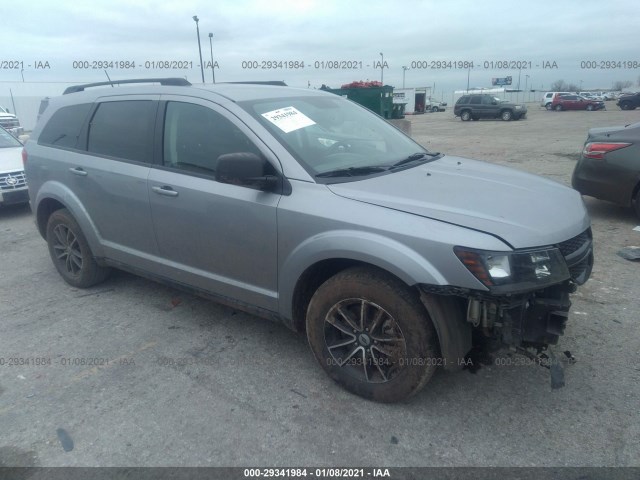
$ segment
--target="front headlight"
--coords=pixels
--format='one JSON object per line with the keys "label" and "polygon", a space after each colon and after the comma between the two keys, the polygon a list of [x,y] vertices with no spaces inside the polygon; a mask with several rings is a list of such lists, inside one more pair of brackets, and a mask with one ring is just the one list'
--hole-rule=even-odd
{"label": "front headlight", "polygon": [[454,250],[455,254],[470,272],[485,286],[495,293],[505,293],[540,289],[569,279],[570,275],[567,265],[560,251],[556,248],[549,247],[544,249],[512,252],[499,252],[479,250],[456,246]]}

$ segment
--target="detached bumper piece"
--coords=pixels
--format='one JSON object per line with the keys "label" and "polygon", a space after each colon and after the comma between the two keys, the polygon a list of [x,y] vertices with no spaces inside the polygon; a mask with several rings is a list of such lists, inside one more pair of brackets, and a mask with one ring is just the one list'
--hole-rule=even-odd
{"label": "detached bumper piece", "polygon": [[[555,286],[532,295],[521,304],[511,308],[505,308],[502,313],[502,343],[508,346],[543,348],[549,345],[557,344],[559,337],[564,334],[571,304],[569,297],[569,289],[564,286]],[[497,322],[494,326],[500,326]]]}

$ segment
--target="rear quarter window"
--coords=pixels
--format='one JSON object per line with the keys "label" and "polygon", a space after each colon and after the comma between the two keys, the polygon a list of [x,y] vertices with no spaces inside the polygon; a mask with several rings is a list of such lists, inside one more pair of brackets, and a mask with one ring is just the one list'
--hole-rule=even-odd
{"label": "rear quarter window", "polygon": [[38,139],[39,144],[63,148],[76,148],[81,130],[92,106],[91,103],[63,107],[54,113],[43,129]]}

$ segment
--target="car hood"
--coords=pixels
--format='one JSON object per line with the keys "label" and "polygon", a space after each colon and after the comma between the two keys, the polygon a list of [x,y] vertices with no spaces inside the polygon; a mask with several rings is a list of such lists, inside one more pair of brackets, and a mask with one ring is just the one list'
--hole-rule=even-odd
{"label": "car hood", "polygon": [[588,228],[590,221],[581,197],[578,192],[556,182],[517,170],[488,163],[454,156],[446,156],[438,160],[401,171],[354,182],[327,185],[332,192],[343,197],[442,221],[491,234],[500,238],[515,249],[555,244],[573,237]]}
{"label": "car hood", "polygon": [[21,171],[24,170],[21,153],[22,151],[22,147],[9,147],[7,148],[0,148],[0,173],[7,172]]}

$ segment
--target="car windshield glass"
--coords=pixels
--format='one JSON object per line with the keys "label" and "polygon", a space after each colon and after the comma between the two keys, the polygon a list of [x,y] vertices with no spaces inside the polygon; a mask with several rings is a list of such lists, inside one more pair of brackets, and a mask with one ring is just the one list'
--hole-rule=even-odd
{"label": "car windshield glass", "polygon": [[20,147],[23,145],[19,141],[4,129],[0,128],[0,148],[5,148]]}
{"label": "car windshield glass", "polygon": [[321,96],[312,95],[240,102],[241,106],[269,130],[292,155],[314,176],[334,172],[345,171],[345,176],[354,177],[378,173],[402,160],[418,152],[427,153],[425,149],[400,132],[380,117],[361,107],[337,95],[328,94]]}

